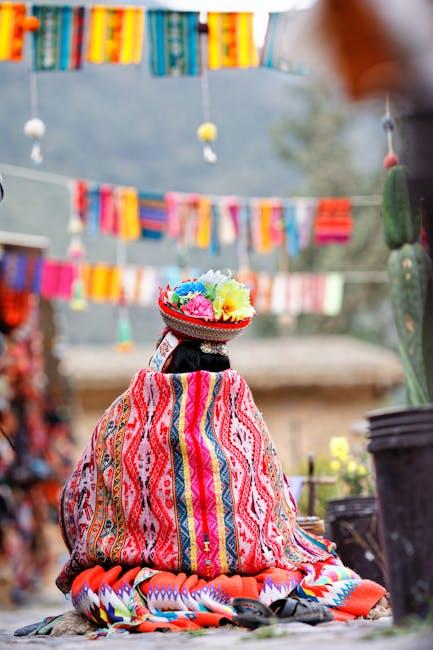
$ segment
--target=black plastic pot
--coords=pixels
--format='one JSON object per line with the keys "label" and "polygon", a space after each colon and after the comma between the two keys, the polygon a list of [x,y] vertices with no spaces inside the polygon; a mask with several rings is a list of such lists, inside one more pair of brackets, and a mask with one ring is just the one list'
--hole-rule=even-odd
{"label": "black plastic pot", "polygon": [[341,499],[327,501],[327,536],[336,543],[338,554],[345,565],[352,569],[362,577],[370,579],[385,585],[384,564],[382,551],[379,541],[377,506],[375,497],[348,497]]}
{"label": "black plastic pot", "polygon": [[415,614],[425,618],[429,612],[433,595],[433,405],[427,407],[380,411],[368,414],[370,428],[368,449],[373,455],[375,464],[379,507],[383,530],[384,553],[394,619],[395,623],[401,623],[407,616]]}

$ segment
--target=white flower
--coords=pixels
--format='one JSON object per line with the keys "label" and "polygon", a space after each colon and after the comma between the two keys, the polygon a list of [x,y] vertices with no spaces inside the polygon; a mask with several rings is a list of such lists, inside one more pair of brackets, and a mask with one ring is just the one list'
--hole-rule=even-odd
{"label": "white flower", "polygon": [[199,281],[200,281],[206,284],[214,285],[218,285],[222,284],[228,280],[232,276],[228,272],[214,271],[211,269],[204,274],[200,276]]}

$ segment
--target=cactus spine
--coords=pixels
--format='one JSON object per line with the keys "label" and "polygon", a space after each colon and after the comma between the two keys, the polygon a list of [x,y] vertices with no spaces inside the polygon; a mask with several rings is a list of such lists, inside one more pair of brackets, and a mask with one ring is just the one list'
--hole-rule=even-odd
{"label": "cactus spine", "polygon": [[399,339],[400,349],[407,385],[409,404],[415,406],[433,402],[433,274],[431,260],[419,243],[421,226],[419,212],[411,207],[404,166],[394,166],[388,173],[384,187],[383,210],[386,242],[392,250],[388,263],[388,272],[392,305]]}

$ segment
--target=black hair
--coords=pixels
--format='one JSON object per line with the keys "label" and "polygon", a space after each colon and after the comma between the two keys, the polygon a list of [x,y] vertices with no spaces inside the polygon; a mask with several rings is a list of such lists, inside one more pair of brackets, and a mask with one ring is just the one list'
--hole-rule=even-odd
{"label": "black hair", "polygon": [[200,349],[201,341],[183,341],[174,350],[169,364],[165,370],[168,373],[182,373],[193,372],[203,370],[213,372],[220,372],[230,368],[230,362],[227,355],[206,353]]}

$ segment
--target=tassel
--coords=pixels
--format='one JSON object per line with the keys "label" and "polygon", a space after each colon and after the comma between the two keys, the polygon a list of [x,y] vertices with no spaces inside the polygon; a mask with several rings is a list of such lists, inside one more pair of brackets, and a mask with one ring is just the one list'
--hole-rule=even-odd
{"label": "tassel", "polygon": [[118,323],[117,338],[117,343],[116,347],[119,352],[127,352],[131,351],[133,347],[133,343],[132,328],[128,312],[126,308],[121,308],[119,315]]}
{"label": "tassel", "polygon": [[87,307],[87,302],[85,297],[84,284],[81,278],[77,277],[73,282],[72,287],[72,297],[70,302],[70,306],[71,310],[76,311],[84,311]]}

